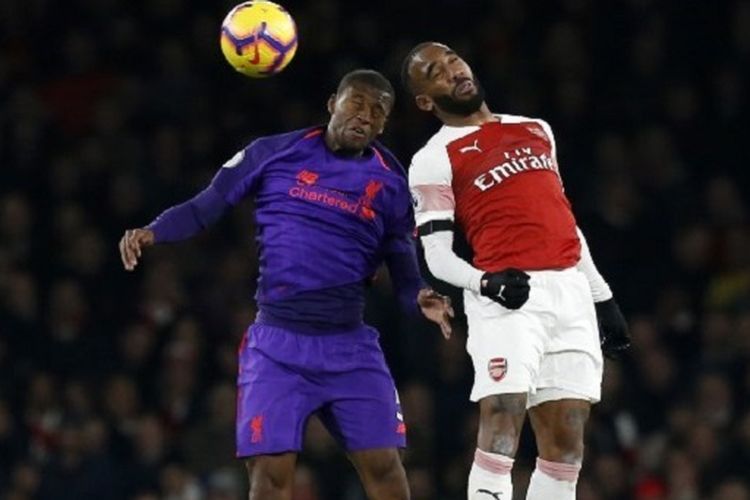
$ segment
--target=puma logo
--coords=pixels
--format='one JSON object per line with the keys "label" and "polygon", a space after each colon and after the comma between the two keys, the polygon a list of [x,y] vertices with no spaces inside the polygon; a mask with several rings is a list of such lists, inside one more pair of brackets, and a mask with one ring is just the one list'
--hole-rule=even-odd
{"label": "puma logo", "polygon": [[463,154],[472,151],[482,152],[481,148],[479,148],[478,143],[478,139],[476,139],[472,145],[463,147],[459,149],[459,152]]}
{"label": "puma logo", "polygon": [[484,494],[488,495],[494,499],[497,500],[503,500],[500,498],[502,494],[501,492],[493,492],[489,490],[485,489],[479,489],[475,492],[478,494]]}

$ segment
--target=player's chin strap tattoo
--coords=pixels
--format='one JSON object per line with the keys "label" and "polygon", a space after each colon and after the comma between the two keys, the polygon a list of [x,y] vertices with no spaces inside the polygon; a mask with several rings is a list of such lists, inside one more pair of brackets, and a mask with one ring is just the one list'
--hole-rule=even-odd
{"label": "player's chin strap tattoo", "polygon": [[518,269],[513,268],[509,268],[498,272],[486,273],[482,276],[480,293],[484,296],[488,297],[505,307],[513,310],[521,308],[529,298],[530,287],[529,282],[530,276],[526,273]]}
{"label": "player's chin strap tattoo", "polygon": [[630,338],[628,332],[628,324],[613,297],[607,300],[595,303],[597,317],[602,351],[605,356],[610,359],[618,359],[622,358],[625,352],[630,346]]}

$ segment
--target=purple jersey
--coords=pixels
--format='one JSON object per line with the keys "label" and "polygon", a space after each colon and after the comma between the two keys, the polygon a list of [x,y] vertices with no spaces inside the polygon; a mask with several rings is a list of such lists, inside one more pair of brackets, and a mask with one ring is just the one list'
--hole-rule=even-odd
{"label": "purple jersey", "polygon": [[254,199],[260,270],[256,297],[259,308],[259,321],[304,331],[341,331],[361,324],[364,304],[364,284],[384,260],[389,266],[397,294],[407,309],[414,310],[417,292],[422,285],[411,239],[414,223],[411,201],[403,168],[387,150],[377,143],[366,149],[361,157],[343,157],[331,151],[325,143],[323,126],[257,139],[238,153],[221,168],[205,191],[189,202],[163,214],[150,225],[159,241],[173,241],[184,238],[194,227],[202,228],[212,223],[227,206],[233,206],[249,196]]}
{"label": "purple jersey", "polygon": [[240,350],[237,415],[237,456],[250,456],[300,450],[306,420],[314,413],[347,450],[404,446],[406,432],[393,382],[377,340],[377,331],[362,325],[364,285],[383,261],[387,263],[400,302],[409,310],[416,311],[416,297],[421,283],[412,240],[413,220],[411,201],[402,167],[385,148],[376,143],[356,158],[338,156],[326,146],[323,127],[258,139],[238,153],[223,166],[206,189],[187,202],[168,209],[149,225],[159,243],[188,238],[214,222],[230,207],[249,197],[254,199],[260,270],[257,294],[259,316],[247,332]]}

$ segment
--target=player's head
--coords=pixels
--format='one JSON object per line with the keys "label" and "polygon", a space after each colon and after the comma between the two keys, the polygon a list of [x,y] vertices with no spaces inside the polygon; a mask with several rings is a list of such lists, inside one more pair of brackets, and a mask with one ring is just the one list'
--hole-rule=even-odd
{"label": "player's head", "polygon": [[395,92],[390,82],[381,74],[375,70],[359,69],[346,74],[341,80],[336,91],[328,100],[328,109],[330,116],[327,134],[341,150],[356,152],[361,151],[383,132],[388,117],[392,109],[395,97]]}
{"label": "player's head", "polygon": [[401,76],[403,85],[414,96],[416,104],[421,110],[432,112],[440,118],[446,115],[468,116],[479,110],[484,102],[485,94],[481,85],[474,75],[469,65],[446,45],[435,42],[423,42],[414,47],[405,58],[403,62]]}

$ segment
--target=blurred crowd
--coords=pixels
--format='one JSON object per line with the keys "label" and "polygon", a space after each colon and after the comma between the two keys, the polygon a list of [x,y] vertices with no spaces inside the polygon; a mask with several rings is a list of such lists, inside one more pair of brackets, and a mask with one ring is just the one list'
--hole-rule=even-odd
{"label": "blurred crowd", "polygon": [[[221,59],[217,29],[232,1],[152,0],[3,0],[0,9],[0,500],[134,499],[237,500],[246,494],[244,466],[234,458],[236,346],[255,313],[252,298],[257,270],[251,205],[242,206],[205,234],[190,242],[150,249],[134,273],[123,272],[116,245],[125,228],[144,226],[165,207],[188,198],[208,182],[216,168],[254,137],[325,122],[325,101],[343,72],[358,67],[377,67],[397,83],[400,61],[413,44],[430,38],[449,43],[474,66],[494,111],[544,117],[554,127],[566,190],[597,262],[630,322],[634,345],[627,359],[606,365],[603,399],[592,414],[579,500],[750,500],[750,237],[747,126],[750,67],[750,1],[536,0],[397,2],[285,1],[301,29],[297,59],[279,76],[254,82],[238,75]],[[383,346],[399,386],[408,428],[407,469],[414,500],[462,500],[475,442],[477,408],[467,401],[473,373],[464,349],[465,323],[459,316],[454,338],[446,343],[432,326],[400,316],[386,275],[369,290],[368,320],[380,329]],[[316,419],[310,421],[295,488],[295,500],[358,500],[363,498],[352,467]],[[405,162],[437,128],[437,121],[419,113],[401,89],[384,140]],[[532,438],[525,433],[514,473],[520,499],[536,456]],[[460,304],[460,294],[436,283]]]}

